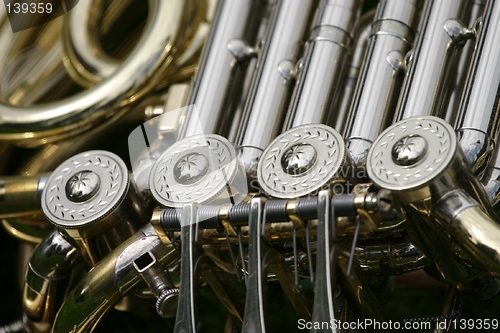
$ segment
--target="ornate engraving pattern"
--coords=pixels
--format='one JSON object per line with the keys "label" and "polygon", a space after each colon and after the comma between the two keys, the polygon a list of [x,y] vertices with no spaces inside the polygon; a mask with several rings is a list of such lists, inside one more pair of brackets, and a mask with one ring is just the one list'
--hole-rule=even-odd
{"label": "ornate engraving pattern", "polygon": [[[390,127],[383,133],[379,137],[374,143],[369,153],[367,165],[368,173],[371,179],[377,184],[383,187],[391,189],[403,189],[410,188],[421,185],[432,179],[446,168],[455,153],[457,143],[453,128],[443,120],[439,118],[429,116],[423,117],[406,119]],[[406,166],[396,164],[393,160],[391,156],[392,151],[395,144],[402,139],[411,135],[417,135],[426,140],[427,144],[428,150],[425,156],[415,164]]]}
{"label": "ornate engraving pattern", "polygon": [[[258,168],[258,176],[259,182],[266,193],[272,196],[282,198],[290,198],[305,195],[325,186],[338,174],[339,169],[345,158],[345,147],[343,141],[338,133],[333,129],[328,126],[317,124],[296,127],[284,133],[276,138],[266,149],[262,155]],[[283,169],[282,158],[289,148],[298,144],[306,144],[315,148],[317,157],[315,162],[308,170],[296,175],[290,174]]]}
{"label": "ornate engraving pattern", "polygon": [[[161,204],[168,207],[177,207],[181,206],[185,203],[192,202],[204,203],[219,195],[234,178],[237,171],[237,167],[236,154],[233,147],[227,140],[220,136],[216,135],[201,135],[182,140],[178,142],[165,151],[153,167],[150,178],[150,185],[152,193],[156,200]],[[179,182],[174,175],[176,163],[190,154],[196,154],[204,156],[208,162],[208,170],[202,177],[194,182],[184,183]]]}
{"label": "ornate engraving pattern", "polygon": [[[123,195],[128,185],[128,174],[125,164],[116,156],[108,152],[99,152],[95,151],[77,155],[66,161],[57,168],[49,179],[42,196],[42,208],[47,217],[53,222],[68,227],[80,225],[104,216],[115,207],[117,203]],[[82,202],[74,202],[68,199],[65,188],[68,182],[74,175],[85,170],[93,172],[99,176],[101,182],[99,190],[94,196],[87,200]]]}

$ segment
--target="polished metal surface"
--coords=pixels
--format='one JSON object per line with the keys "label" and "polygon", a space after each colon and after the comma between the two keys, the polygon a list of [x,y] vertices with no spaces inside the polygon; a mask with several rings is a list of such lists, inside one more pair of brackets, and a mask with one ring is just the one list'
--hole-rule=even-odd
{"label": "polished metal surface", "polygon": [[141,255],[149,250],[162,264],[167,266],[177,262],[179,258],[173,247],[169,244],[164,244],[151,225],[147,225],[134,235],[128,239],[110,253],[107,258],[95,266],[78,284],[66,298],[59,310],[53,324],[52,332],[92,332],[97,325],[104,319],[104,315],[110,311],[123,297],[131,292],[140,282],[141,278],[133,266],[133,262]]}
{"label": "polished metal surface", "polygon": [[432,115],[444,118],[444,111],[449,99],[450,94],[448,80],[455,74],[453,65],[459,51],[468,38],[474,37],[472,31],[463,26],[461,22],[468,22],[470,11],[471,1],[467,0],[460,1],[452,0],[428,0],[425,4],[419,31],[419,37],[409,59],[409,66],[402,90],[402,94],[397,104],[395,120],[401,120],[409,117],[423,115]]}
{"label": "polished metal surface", "polygon": [[147,213],[134,182],[130,178],[126,165],[117,155],[106,151],[88,151],[74,156],[63,163],[54,171],[47,181],[41,199],[42,211],[51,223],[77,242],[87,261],[94,264],[103,257],[112,249],[136,232],[147,220]]}
{"label": "polished metal surface", "polygon": [[418,135],[409,135],[411,136],[406,136],[397,141],[392,150],[392,159],[397,165],[404,166],[412,166],[418,162],[427,155],[428,143],[425,139]]}
{"label": "polished metal surface", "polygon": [[[483,189],[474,177],[465,160],[452,127],[442,119],[431,116],[407,118],[394,124],[381,134],[370,150],[367,160],[368,175],[376,185],[390,190],[395,194],[395,198],[404,206],[413,243],[422,250],[427,258],[431,258],[435,271],[432,275],[459,285],[462,289],[470,289],[478,277],[487,273],[476,266],[464,265],[464,262],[477,255],[471,251],[467,253],[456,249],[451,253],[445,249],[454,248],[454,243],[462,247],[463,242],[453,243],[449,235],[450,230],[441,226],[436,212],[450,205],[442,201],[450,192],[461,188],[471,194],[479,202],[478,206],[491,214],[491,209]],[[428,149],[421,149],[426,145],[418,144],[420,155],[410,151],[410,145],[405,144],[408,152],[417,157],[410,163],[399,164],[392,153],[402,140],[419,136],[419,142],[425,141]],[[482,240],[478,236],[475,241],[481,244]]]}
{"label": "polished metal surface", "polygon": [[176,323],[174,333],[196,333],[196,321],[195,304],[197,276],[195,273],[196,268],[195,265],[199,256],[199,252],[196,246],[197,220],[197,207],[195,203],[191,203],[184,206],[182,210],[182,222],[181,241],[182,241],[180,286],[179,295],[179,303],[176,318]]}
{"label": "polished metal surface", "polygon": [[[456,75],[455,79],[450,81],[451,87],[451,93],[444,119],[451,124],[454,124],[457,117],[462,96],[467,80],[471,60],[475,47],[475,43],[466,43],[460,53],[458,62],[455,66],[455,70]],[[472,2],[471,14],[468,21],[463,23],[475,30],[476,34],[480,29],[479,29],[487,0],[476,0]]]}
{"label": "polished metal surface", "polygon": [[46,182],[50,175],[51,174],[44,174],[39,176],[34,176],[28,177],[24,176],[5,176],[0,178],[0,216],[3,218],[27,215],[37,213],[41,208],[41,195]]}
{"label": "polished metal surface", "polygon": [[99,46],[93,38],[96,34],[91,34],[91,31],[99,29],[96,20],[96,7],[104,6],[103,1],[83,1],[81,5],[76,7],[69,12],[66,22],[67,26],[63,31],[63,49],[67,58],[66,67],[70,69],[69,73],[83,84],[88,86],[97,83],[113,74],[119,65],[119,62],[103,52]]}
{"label": "polished metal surface", "polygon": [[[359,15],[360,5],[359,1],[322,1],[317,9],[304,57],[299,64],[299,72],[284,128],[289,129],[277,137],[262,154],[257,169],[257,176],[261,187],[270,196],[285,198],[299,197],[314,192],[329,185],[333,179],[338,177],[342,167],[347,173],[350,163],[342,139],[336,130],[323,125],[311,125],[319,123],[331,123],[334,118],[337,130],[343,128],[346,116],[335,112],[337,103],[335,102],[341,92],[340,83],[343,77],[343,72],[352,43],[352,36],[348,32],[353,30],[354,24]],[[341,178],[348,178],[345,174]]]}
{"label": "polished metal surface", "polygon": [[428,265],[429,261],[419,248],[409,242],[405,239],[390,239],[388,244],[366,245],[357,247],[356,250],[360,268],[368,274],[385,274],[396,275],[421,269]]}
{"label": "polished metal surface", "polygon": [[500,22],[496,19],[500,14],[500,5],[494,1],[489,1],[486,6],[472,59],[468,80],[462,98],[455,127],[469,166],[475,171],[481,171],[489,159],[497,142],[499,129],[498,98],[497,93],[500,83],[500,67],[497,60],[500,53],[500,47],[496,41],[500,32]]}
{"label": "polished metal surface", "polygon": [[82,258],[77,249],[61,236],[58,231],[55,231],[36,247],[31,256],[26,270],[23,288],[23,308],[25,313],[29,319],[32,326],[38,331],[47,331],[55,318],[55,314],[61,305],[60,302],[61,296],[68,292],[68,283],[70,279],[72,269],[78,264],[82,262]]}
{"label": "polished metal surface", "polygon": [[301,54],[304,41],[312,18],[314,1],[288,1],[278,0],[272,6],[271,13],[262,45],[252,83],[243,112],[242,119],[235,142],[239,150],[238,157],[248,175],[255,177],[258,160],[262,152],[266,147],[279,133],[283,123],[286,109],[290,100],[291,91],[294,80],[294,71],[295,65]]}
{"label": "polished metal surface", "polygon": [[297,82],[287,115],[287,119],[284,128],[285,130],[301,125],[317,123],[331,124],[334,128],[341,132],[345,121],[345,116],[336,112],[338,103],[338,99],[341,91],[340,86],[348,55],[351,51],[353,42],[352,32],[360,10],[360,1],[335,0],[321,1],[316,11],[315,17],[307,44],[304,56],[300,61]]}
{"label": "polished metal surface", "polygon": [[179,141],[164,152],[153,166],[150,176],[150,186],[153,197],[164,207],[182,207],[185,203],[195,202],[206,204],[223,195],[227,197],[231,195],[231,183],[234,188],[233,194],[237,194],[236,186],[241,182],[238,178],[241,173],[241,167],[236,157],[236,152],[232,145],[223,137],[215,135],[198,135]]}
{"label": "polished metal surface", "polygon": [[[331,228],[335,228],[335,216],[331,216],[332,212],[330,206],[330,196],[328,191],[320,191],[318,198],[318,229],[316,265],[317,267],[315,275],[315,285],[316,293],[314,299],[312,321],[317,322],[326,322],[337,318],[336,312],[334,306],[334,290],[331,289],[336,286],[336,256],[334,240],[332,238]],[[323,329],[315,329],[311,332],[327,332]],[[335,332],[335,330],[330,329],[329,332]]]}
{"label": "polished metal surface", "polygon": [[[229,135],[230,121],[241,99],[242,87],[248,60],[252,51],[248,45],[254,41],[255,37],[256,13],[260,5],[257,1],[247,0],[241,1],[221,0],[218,4],[218,8],[211,31],[205,46],[205,50],[187,104],[196,106],[196,110],[190,109],[187,114],[180,136],[182,138],[202,134],[219,134],[225,136]],[[235,39],[241,41],[242,45],[239,49],[233,49]]]}
{"label": "polished metal surface", "polygon": [[440,176],[450,165],[456,153],[458,142],[452,127],[440,118],[432,117],[416,117],[406,119],[391,126],[378,137],[367,157],[367,171],[371,180],[380,187],[396,191],[417,190]]}
{"label": "polished metal surface", "polygon": [[279,136],[269,145],[263,153],[257,171],[257,176],[261,187],[269,196],[281,198],[293,198],[302,196],[306,194],[313,193],[327,186],[336,178],[341,177],[346,178],[345,173],[349,173],[346,162],[349,158],[343,141],[338,132],[326,125],[315,124],[295,127]]}
{"label": "polished metal surface", "polygon": [[492,275],[498,276],[500,271],[500,228],[499,224],[488,216],[477,202],[464,192],[459,190],[454,190],[442,197],[436,206],[436,214],[443,227],[458,244],[483,265],[485,266]]}
{"label": "polished metal surface", "polygon": [[375,13],[375,9],[371,9],[369,12],[363,13],[356,23],[353,36],[353,50],[351,51],[351,55],[348,60],[349,65],[348,69],[344,75],[344,78],[341,85],[342,92],[340,94],[338,105],[338,110],[339,114],[344,114],[349,115],[348,111],[352,101],[357,81],[359,77],[360,71],[366,52],[370,34],[371,34],[371,25],[373,21]]}
{"label": "polished metal surface", "polygon": [[86,201],[91,198],[96,194],[100,187],[100,180],[99,176],[95,173],[91,171],[80,171],[71,177],[67,182],[65,188],[65,192],[66,196],[70,201],[77,202],[82,202]]}
{"label": "polished metal surface", "polygon": [[364,165],[367,153],[373,141],[392,121],[404,76],[406,69],[405,58],[407,53],[413,45],[415,37],[416,26],[418,21],[421,2],[417,1],[392,1],[388,0],[380,2],[372,25],[367,54],[363,63],[349,114],[349,122],[344,134],[350,152],[355,164],[360,167]]}
{"label": "polished metal surface", "polygon": [[500,155],[499,153],[500,149],[500,145],[497,145],[492,155],[493,155],[481,176],[481,181],[487,193],[487,195],[494,210],[498,215],[499,209],[498,205],[500,201]]}
{"label": "polished metal surface", "polygon": [[122,201],[129,186],[129,177],[126,165],[118,156],[105,151],[91,151],[73,157],[62,164],[53,172],[47,183],[42,196],[42,209],[51,222],[62,227],[75,228],[89,224],[102,219]]}

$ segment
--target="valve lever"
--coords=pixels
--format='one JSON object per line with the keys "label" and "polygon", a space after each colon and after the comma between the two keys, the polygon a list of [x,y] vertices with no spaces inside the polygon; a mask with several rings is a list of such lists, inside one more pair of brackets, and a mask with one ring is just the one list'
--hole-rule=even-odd
{"label": "valve lever", "polygon": [[[332,287],[336,285],[336,280],[334,270],[336,260],[334,256],[332,258],[332,246],[333,244],[331,234],[332,233],[330,220],[335,227],[335,218],[333,215],[333,208],[330,210],[330,195],[328,191],[320,191],[318,198],[318,219],[317,242],[316,270],[315,277],[315,293],[312,317],[312,322],[329,322],[336,317],[334,306],[333,292]],[[326,329],[322,328],[313,328],[310,332],[336,332],[333,328]]]}

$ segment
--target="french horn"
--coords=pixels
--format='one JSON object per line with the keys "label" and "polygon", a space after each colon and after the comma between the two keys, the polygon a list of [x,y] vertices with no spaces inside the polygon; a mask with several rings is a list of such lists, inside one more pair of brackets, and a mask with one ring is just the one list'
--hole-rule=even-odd
{"label": "french horn", "polygon": [[[500,264],[498,108],[500,5],[496,0],[203,0],[156,0],[142,1],[83,0],[62,2],[59,18],[28,11],[46,7],[35,1],[6,1],[1,13],[0,96],[0,172],[0,215],[6,245],[20,248],[13,258],[5,257],[6,289],[16,290],[3,303],[16,305],[2,314],[0,332],[86,332],[115,331],[146,332],[346,332],[411,329],[430,332],[497,330]],[[441,301],[427,313],[414,308],[402,296],[406,287],[420,297],[429,288]],[[478,307],[493,309],[478,317],[466,308],[471,298]],[[25,14],[35,26],[17,32]]]}

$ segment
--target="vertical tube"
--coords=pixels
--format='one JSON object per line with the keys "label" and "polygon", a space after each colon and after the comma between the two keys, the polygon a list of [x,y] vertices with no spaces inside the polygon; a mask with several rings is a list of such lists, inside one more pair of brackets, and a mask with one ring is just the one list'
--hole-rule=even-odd
{"label": "vertical tube", "polygon": [[375,9],[373,9],[363,15],[356,23],[356,30],[354,33],[354,42],[352,54],[350,57],[349,67],[344,76],[342,86],[342,91],[339,98],[337,109],[340,114],[349,114],[349,109],[352,102],[356,86],[360,73],[362,63],[366,53],[370,34],[371,36],[371,25],[375,16]]}
{"label": "vertical tube", "polygon": [[353,159],[357,166],[363,165],[369,148],[379,133],[389,125],[392,120],[405,72],[404,59],[405,55],[412,46],[419,15],[418,1],[384,0],[379,5],[373,25],[366,57],[363,63],[349,115],[349,124],[346,129],[346,140]]}
{"label": "vertical tube", "polygon": [[499,108],[500,66],[498,60],[500,56],[500,45],[497,40],[500,32],[500,3],[495,1],[488,1],[483,17],[483,21],[474,52],[466,87],[460,104],[459,115],[455,126],[461,146],[464,152],[469,166],[475,171],[480,171],[485,165],[490,157],[496,143],[495,140],[498,134],[499,122],[498,106]]}
{"label": "vertical tube", "polygon": [[341,90],[340,86],[343,76],[347,58],[353,43],[352,32],[360,11],[361,5],[359,0],[324,0],[318,7],[305,54],[301,64],[297,82],[287,116],[288,119],[285,126],[285,130],[301,125],[317,123],[335,124],[334,128],[338,130],[343,126],[346,116],[338,112],[334,106]]}
{"label": "vertical tube", "polygon": [[258,1],[250,0],[235,1],[229,0],[220,0],[212,29],[208,38],[193,87],[188,100],[188,106],[195,106],[199,112],[194,112],[193,108],[189,108],[179,139],[199,134],[219,134],[224,136],[229,133],[220,133],[226,122],[232,119],[231,115],[237,106],[241,96],[242,85],[244,80],[245,68],[244,60],[245,56],[244,50],[239,56],[227,48],[231,40],[238,39],[248,43],[252,42],[255,37],[256,31],[255,13],[258,9]]}
{"label": "vertical tube", "polygon": [[442,117],[448,103],[451,85],[449,84],[450,76],[454,70],[454,62],[457,58],[457,50],[462,47],[465,41],[470,35],[470,31],[462,26],[460,22],[467,22],[470,15],[470,0],[428,0],[425,5],[423,16],[416,45],[411,55],[409,68],[405,79],[402,95],[398,102],[395,121],[401,120],[414,116],[433,115]]}
{"label": "vertical tube", "polygon": [[[465,88],[469,69],[473,52],[475,48],[475,43],[467,43],[464,47],[460,54],[457,66],[456,67],[456,77],[452,84],[450,97],[447,109],[445,113],[445,119],[448,123],[453,124],[455,123],[463,93]],[[471,15],[468,24],[469,27],[473,27],[476,23],[481,21],[481,16],[483,15],[486,3],[486,0],[474,0],[471,11]]]}
{"label": "vertical tube", "polygon": [[286,109],[289,103],[294,76],[295,65],[302,52],[302,47],[307,29],[311,20],[311,14],[314,3],[312,0],[277,0],[273,5],[273,9],[254,76],[240,126],[235,143],[240,149],[238,156],[248,174],[254,177],[256,167],[262,151],[279,132],[282,127]]}
{"label": "vertical tube", "polygon": [[486,192],[494,211],[499,215],[500,209],[500,147],[498,144],[495,148],[492,159],[491,159],[489,164],[486,168],[481,176],[481,181],[485,188]]}

